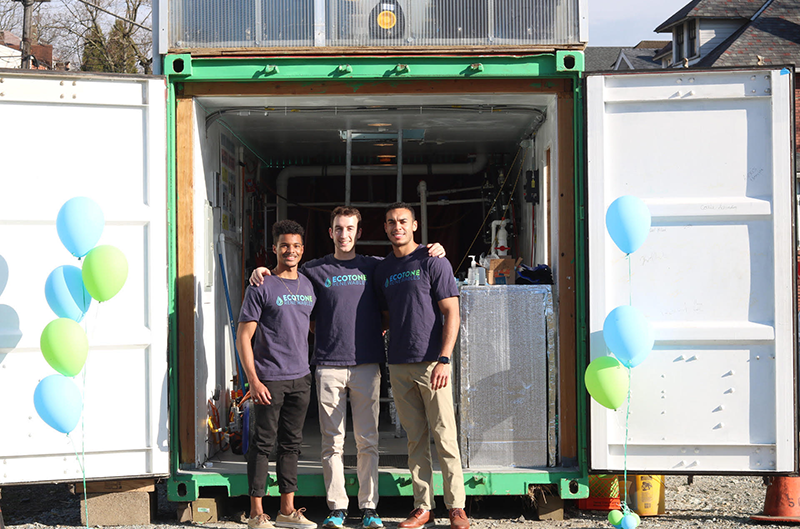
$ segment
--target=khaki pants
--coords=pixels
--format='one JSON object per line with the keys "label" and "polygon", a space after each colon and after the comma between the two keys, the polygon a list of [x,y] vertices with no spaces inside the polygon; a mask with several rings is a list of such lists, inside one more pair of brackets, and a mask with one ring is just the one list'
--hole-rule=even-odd
{"label": "khaki pants", "polygon": [[408,465],[411,472],[415,508],[431,510],[435,507],[432,482],[433,472],[429,436],[431,432],[437,450],[443,478],[444,500],[447,509],[464,508],[466,497],[461,461],[458,444],[452,393],[452,382],[446,387],[433,392],[430,387],[430,377],[436,362],[389,365],[392,391],[400,421],[408,436]]}
{"label": "khaki pants", "polygon": [[358,499],[360,509],[376,509],[378,500],[379,435],[378,430],[380,386],[379,363],[348,367],[328,366],[316,366],[317,389],[319,397],[319,417],[322,440],[321,460],[328,507],[332,510],[348,510],[348,498],[345,487],[343,459],[346,423],[347,395],[349,391],[357,453]]}

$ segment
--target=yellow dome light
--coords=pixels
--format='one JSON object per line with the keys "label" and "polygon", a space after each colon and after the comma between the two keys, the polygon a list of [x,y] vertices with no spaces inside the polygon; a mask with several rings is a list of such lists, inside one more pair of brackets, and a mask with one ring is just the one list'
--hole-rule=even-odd
{"label": "yellow dome light", "polygon": [[383,11],[378,14],[377,19],[377,24],[383,29],[387,30],[393,28],[397,23],[397,17],[395,13],[391,11]]}

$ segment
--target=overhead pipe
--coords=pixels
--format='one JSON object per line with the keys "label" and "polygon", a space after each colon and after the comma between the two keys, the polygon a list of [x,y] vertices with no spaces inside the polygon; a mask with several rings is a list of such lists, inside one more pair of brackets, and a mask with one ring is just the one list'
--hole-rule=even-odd
{"label": "overhead pipe", "polygon": [[[279,174],[276,181],[277,199],[277,220],[287,219],[287,210],[288,206],[285,198],[288,194],[288,184],[290,179],[300,177],[344,176],[346,172],[346,166],[291,166],[282,170]],[[437,175],[460,174],[468,175],[477,173],[485,168],[488,158],[485,154],[478,154],[473,162],[461,164],[415,164],[403,166],[402,171],[403,175]],[[351,175],[357,175],[382,174],[387,175],[396,174],[397,168],[395,164],[370,166],[368,171],[361,166],[351,166]]]}

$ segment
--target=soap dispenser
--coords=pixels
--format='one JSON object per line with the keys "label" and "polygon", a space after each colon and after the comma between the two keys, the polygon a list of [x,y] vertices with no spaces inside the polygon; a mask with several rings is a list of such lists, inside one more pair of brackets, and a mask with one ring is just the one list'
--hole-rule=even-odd
{"label": "soap dispenser", "polygon": [[485,268],[478,266],[474,255],[467,256],[472,259],[470,268],[468,270],[468,277],[467,284],[474,286],[482,286],[486,284],[486,279]]}

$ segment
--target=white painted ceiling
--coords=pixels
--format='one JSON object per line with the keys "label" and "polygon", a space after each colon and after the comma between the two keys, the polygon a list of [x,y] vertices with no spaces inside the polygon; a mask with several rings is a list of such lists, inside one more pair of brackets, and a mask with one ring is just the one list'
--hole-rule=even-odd
{"label": "white painted ceiling", "polygon": [[[207,125],[220,123],[263,159],[299,159],[320,155],[344,158],[347,144],[341,139],[340,131],[347,130],[366,132],[395,132],[399,129],[410,130],[424,130],[424,142],[406,141],[403,146],[405,156],[462,155],[481,153],[489,154],[514,151],[520,141],[530,136],[554,96],[549,94],[464,94],[456,95],[331,96],[229,97],[201,97],[197,99],[201,112],[205,112]],[[376,146],[374,142],[353,142],[353,156],[395,154],[397,146]]]}

